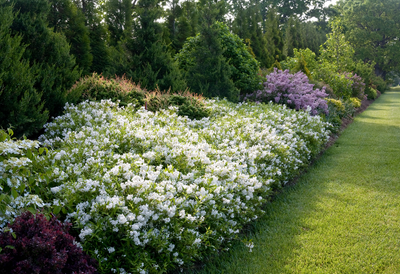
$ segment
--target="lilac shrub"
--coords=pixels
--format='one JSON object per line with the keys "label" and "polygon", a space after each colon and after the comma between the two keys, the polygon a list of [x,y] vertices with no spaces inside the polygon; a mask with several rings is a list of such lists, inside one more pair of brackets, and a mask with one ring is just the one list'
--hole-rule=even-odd
{"label": "lilac shrub", "polygon": [[328,114],[328,107],[327,102],[323,99],[329,95],[325,91],[325,86],[321,89],[313,89],[314,85],[309,83],[308,77],[302,72],[298,72],[294,74],[289,73],[289,70],[282,71],[275,68],[274,72],[266,76],[267,81],[263,83],[264,89],[260,90],[248,95],[243,99],[248,100],[253,100],[257,102],[267,102],[272,101],[279,104],[284,104],[293,109],[299,110],[301,109],[305,110],[310,109],[310,114],[315,115],[322,113]]}
{"label": "lilac shrub", "polygon": [[350,80],[352,81],[352,97],[355,97],[361,100],[365,99],[366,95],[365,94],[365,84],[362,79],[361,77],[356,74],[353,75],[352,73],[345,73],[345,77]]}

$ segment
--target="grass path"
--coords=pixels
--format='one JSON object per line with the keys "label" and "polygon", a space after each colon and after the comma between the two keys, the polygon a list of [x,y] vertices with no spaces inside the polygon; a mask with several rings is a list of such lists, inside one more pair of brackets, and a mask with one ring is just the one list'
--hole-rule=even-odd
{"label": "grass path", "polygon": [[339,273],[400,273],[400,89],[388,91],[384,94],[352,123],[341,136],[294,186],[286,188],[267,208],[267,215],[254,224],[252,238],[255,246],[251,254],[243,245],[237,245],[229,252],[210,260],[202,270],[195,273]]}

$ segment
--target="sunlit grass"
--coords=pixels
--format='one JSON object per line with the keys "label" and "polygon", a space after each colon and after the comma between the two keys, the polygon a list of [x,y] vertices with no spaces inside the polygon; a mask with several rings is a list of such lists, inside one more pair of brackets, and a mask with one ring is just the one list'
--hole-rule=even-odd
{"label": "sunlit grass", "polygon": [[255,246],[252,253],[242,245],[238,244],[228,252],[210,260],[199,270],[190,270],[189,273],[400,273],[400,87],[385,93],[350,125],[342,135],[294,186],[285,189],[266,207],[267,215],[252,225],[251,234],[246,237],[253,239]]}

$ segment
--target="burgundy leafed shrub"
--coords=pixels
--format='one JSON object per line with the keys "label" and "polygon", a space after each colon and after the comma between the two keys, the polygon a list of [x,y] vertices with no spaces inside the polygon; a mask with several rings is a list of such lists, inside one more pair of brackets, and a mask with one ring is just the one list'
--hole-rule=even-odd
{"label": "burgundy leafed shrub", "polygon": [[[62,224],[57,218],[53,217],[48,221],[43,214],[36,214],[36,216],[29,212],[25,212],[21,216],[17,217],[14,223],[7,227],[12,230],[0,233],[0,246],[2,250],[0,253],[0,273],[19,274],[32,274],[36,273],[45,274],[74,274],[84,274],[97,273],[96,267],[97,262],[84,253],[81,248],[74,244],[74,237],[67,233],[71,224]],[[11,232],[15,233],[13,237]]]}
{"label": "burgundy leafed shrub", "polygon": [[328,113],[328,109],[327,102],[323,99],[329,95],[325,91],[325,86],[321,89],[313,89],[314,85],[309,83],[308,77],[302,72],[298,72],[294,74],[289,73],[289,70],[282,71],[275,68],[273,72],[265,77],[268,79],[263,84],[265,88],[248,95],[243,99],[248,100],[253,100],[257,102],[267,102],[272,101],[280,104],[284,104],[291,108],[298,110],[301,109],[306,110],[309,106],[311,109],[310,113],[313,115],[320,113]]}

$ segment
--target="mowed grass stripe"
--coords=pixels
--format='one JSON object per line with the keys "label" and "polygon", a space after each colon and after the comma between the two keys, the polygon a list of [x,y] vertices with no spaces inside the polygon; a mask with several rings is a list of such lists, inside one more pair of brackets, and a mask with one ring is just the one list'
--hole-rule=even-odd
{"label": "mowed grass stripe", "polygon": [[212,259],[199,271],[189,271],[197,273],[363,273],[400,273],[400,90],[393,89],[384,94],[352,123],[341,136],[294,186],[286,188],[266,207],[267,215],[254,224],[252,238],[255,246],[252,253],[242,245],[237,245],[229,252]]}

